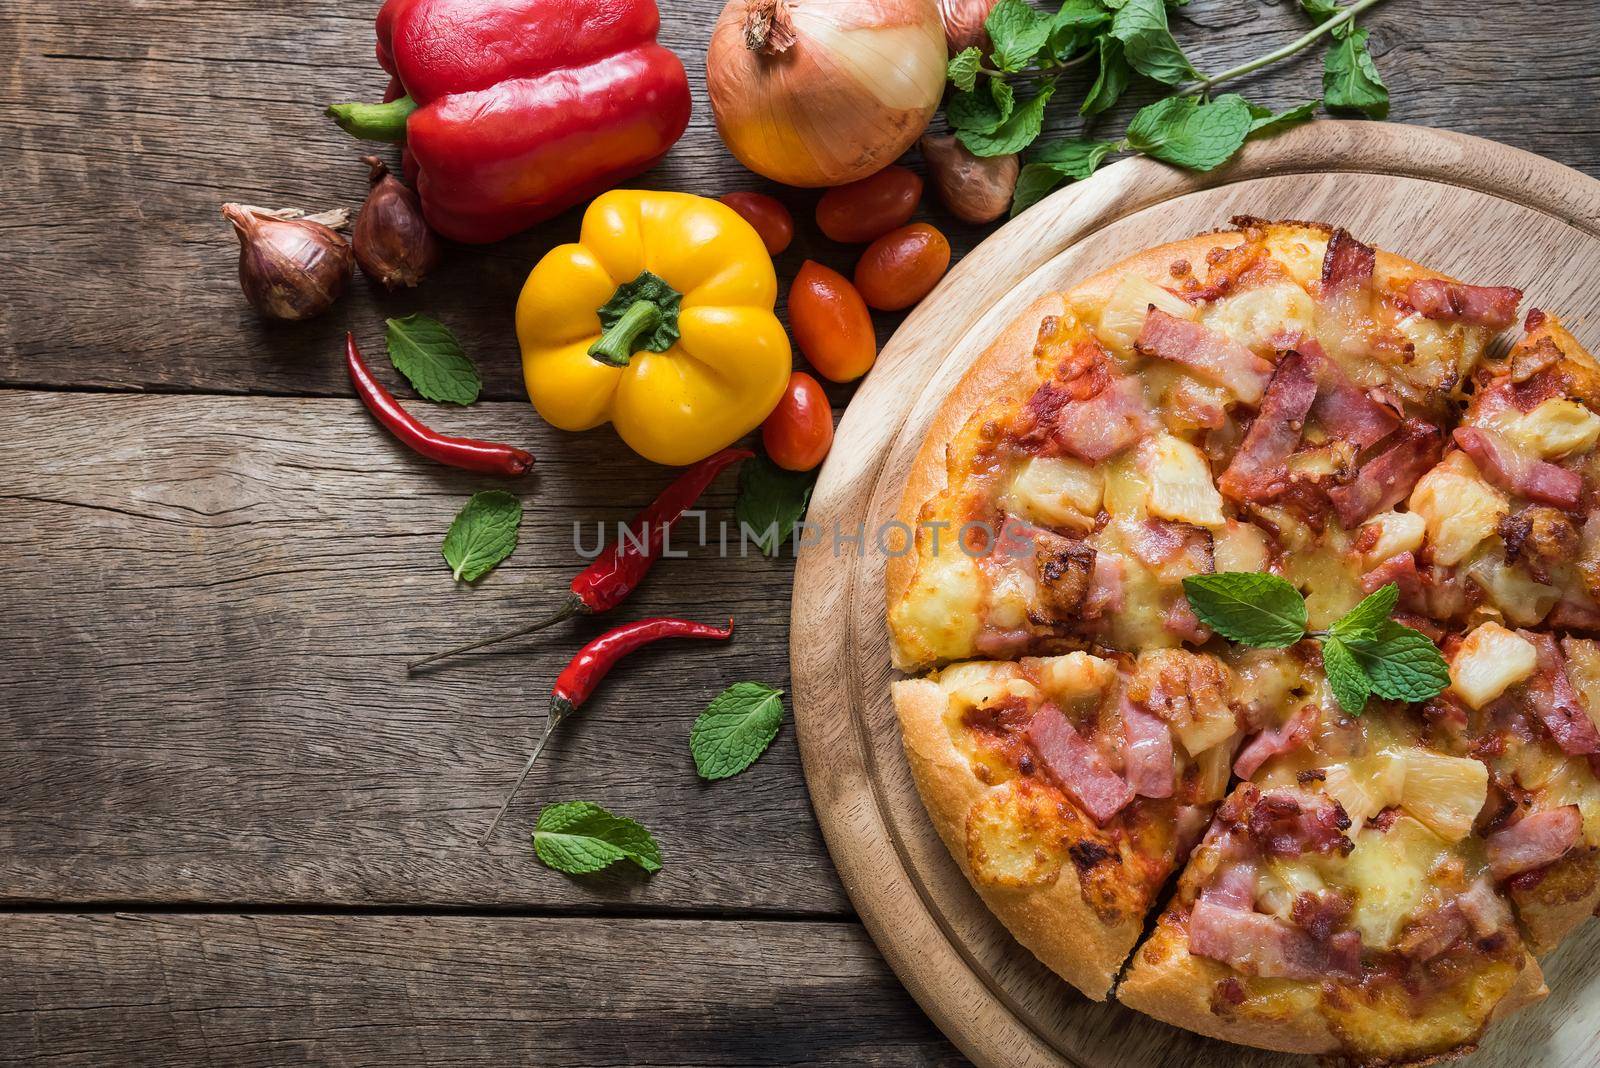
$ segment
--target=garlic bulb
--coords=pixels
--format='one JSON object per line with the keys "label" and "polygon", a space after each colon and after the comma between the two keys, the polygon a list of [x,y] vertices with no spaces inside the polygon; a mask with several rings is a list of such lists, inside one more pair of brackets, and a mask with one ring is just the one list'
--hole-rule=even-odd
{"label": "garlic bulb", "polygon": [[946,41],[935,0],[733,0],[724,8],[712,35],[707,64],[707,83],[719,131],[732,153],[749,169],[785,184],[809,187],[836,186],[865,177],[893,162],[918,139],[939,103],[946,82]]}

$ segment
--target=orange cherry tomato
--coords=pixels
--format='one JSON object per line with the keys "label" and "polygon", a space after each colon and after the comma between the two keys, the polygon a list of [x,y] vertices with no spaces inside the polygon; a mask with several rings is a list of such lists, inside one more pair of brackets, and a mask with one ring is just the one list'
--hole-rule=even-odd
{"label": "orange cherry tomato", "polygon": [[924,223],[916,223],[895,230],[874,241],[864,252],[856,267],[854,278],[857,290],[870,307],[887,311],[901,310],[917,303],[930,292],[947,271],[951,256],[951,248],[945,236],[937,229]]}
{"label": "orange cherry tomato", "polygon": [[762,438],[767,454],[779,467],[792,471],[809,471],[821,463],[831,447],[834,434],[831,407],[821,385],[809,374],[793,372],[784,395],[762,426]]}
{"label": "orange cherry tomato", "polygon": [[801,352],[817,371],[832,381],[843,383],[858,379],[872,367],[877,355],[876,337],[869,311],[856,287],[844,276],[814,261],[806,260],[796,275],[788,297],[788,315],[793,335]]}
{"label": "orange cherry tomato", "polygon": [[866,178],[828,190],[817,204],[816,218],[821,231],[833,241],[855,244],[870,242],[907,222],[915,210],[923,192],[923,179],[905,167],[892,165]]}
{"label": "orange cherry tomato", "polygon": [[741,216],[757,231],[770,255],[777,256],[788,247],[793,238],[794,228],[792,215],[781,202],[768,195],[746,191],[737,191],[721,195],[720,201]]}

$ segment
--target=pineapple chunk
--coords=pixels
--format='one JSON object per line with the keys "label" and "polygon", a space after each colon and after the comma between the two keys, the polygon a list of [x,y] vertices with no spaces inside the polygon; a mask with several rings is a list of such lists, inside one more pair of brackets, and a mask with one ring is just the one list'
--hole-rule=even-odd
{"label": "pineapple chunk", "polygon": [[934,660],[959,658],[970,654],[981,625],[982,582],[976,562],[960,551],[946,551],[925,559],[910,591],[894,609],[891,623],[896,645],[896,663],[900,666],[920,665]]}
{"label": "pineapple chunk", "polygon": [[1021,888],[1047,885],[1056,881],[1062,862],[1060,834],[1054,833],[1057,824],[1056,801],[1046,792],[1025,781],[1011,781],[987,791],[972,807],[967,818],[966,830],[968,862],[975,882],[981,885]]}
{"label": "pineapple chunk", "polygon": [[1569,638],[1563,640],[1562,647],[1567,660],[1567,672],[1574,687],[1579,693],[1586,712],[1600,729],[1600,643],[1593,640]]}
{"label": "pineapple chunk", "polygon": [[947,694],[951,705],[966,708],[985,709],[1002,703],[1012,696],[1020,697],[1031,703],[1040,700],[1038,690],[1022,676],[1016,665],[978,661],[951,665],[938,675],[938,682]]}
{"label": "pineapple chunk", "polygon": [[1487,542],[1465,568],[1467,576],[1486,593],[1489,605],[1498,610],[1506,620],[1518,626],[1534,626],[1544,619],[1560,600],[1561,592],[1557,588],[1537,582],[1524,568],[1506,563],[1500,542]]}
{"label": "pineapple chunk", "polygon": [[1141,331],[1150,305],[1181,319],[1194,320],[1200,316],[1200,309],[1149,280],[1130,273],[1119,284],[1103,306],[1096,332],[1100,341],[1120,357],[1127,359],[1134,355],[1134,343]]}
{"label": "pineapple chunk", "polygon": [[1387,511],[1373,517],[1365,526],[1376,528],[1376,543],[1364,555],[1366,566],[1370,568],[1401,553],[1414,552],[1421,548],[1426,532],[1426,523],[1422,516],[1412,512]]}
{"label": "pineapple chunk", "polygon": [[1086,531],[1092,528],[1102,500],[1104,477],[1101,471],[1076,459],[1038,457],[1027,460],[1017,472],[999,506],[1008,513],[1021,515],[1037,524]]}
{"label": "pineapple chunk", "polygon": [[1274,283],[1237,291],[1208,305],[1203,322],[1211,329],[1228,336],[1263,356],[1275,357],[1277,342],[1285,332],[1298,328],[1310,334],[1315,316],[1315,305],[1306,292],[1292,281],[1285,279]]}
{"label": "pineapple chunk", "polygon": [[1251,524],[1235,520],[1228,520],[1224,525],[1213,530],[1213,555],[1215,568],[1219,572],[1260,572],[1268,570],[1268,543],[1263,531]]}
{"label": "pineapple chunk", "polygon": [[1475,629],[1463,640],[1450,664],[1451,689],[1474,709],[1480,709],[1501,695],[1511,686],[1531,676],[1537,667],[1537,652],[1532,643],[1494,622],[1486,622]]}
{"label": "pineapple chunk", "polygon": [[1416,819],[1401,815],[1384,834],[1370,829],[1355,837],[1356,847],[1346,860],[1341,874],[1356,894],[1350,926],[1361,932],[1363,945],[1377,950],[1391,946],[1406,920],[1423,904],[1431,884],[1429,873],[1448,853],[1448,846]]}
{"label": "pineapple chunk", "polygon": [[1600,417],[1578,402],[1564,398],[1552,398],[1508,423],[1504,432],[1513,444],[1547,459],[1557,458],[1592,449],[1600,438]]}
{"label": "pineapple chunk", "polygon": [[1057,703],[1066,706],[1087,698],[1098,699],[1116,678],[1116,668],[1113,663],[1087,653],[1076,651],[1056,656],[1024,659],[1022,668],[1038,681],[1040,688]]}
{"label": "pineapple chunk", "polygon": [[1002,629],[1022,629],[1028,626],[1030,610],[1038,599],[1039,594],[1037,577],[1030,571],[1017,566],[1006,566],[992,569],[990,575],[988,622],[991,626]]}
{"label": "pineapple chunk", "polygon": [[1448,842],[1455,842],[1466,836],[1487,798],[1488,768],[1478,760],[1440,755],[1415,747],[1405,754],[1405,775],[1401,806],[1411,815]]}
{"label": "pineapple chunk", "polygon": [[1208,461],[1196,447],[1171,435],[1161,434],[1142,443],[1139,449],[1138,464],[1148,482],[1146,505],[1149,514],[1156,517],[1203,527],[1223,526],[1222,499],[1212,480]]}
{"label": "pineapple chunk", "polygon": [[1389,751],[1382,751],[1344,764],[1336,764],[1323,769],[1324,777],[1320,785],[1322,791],[1339,802],[1351,821],[1350,836],[1355,836],[1368,819],[1384,809],[1401,803],[1407,763],[1401,754]]}
{"label": "pineapple chunk", "polygon": [[1449,455],[1418,482],[1409,501],[1410,510],[1420,515],[1425,523],[1434,561],[1441,566],[1453,566],[1460,563],[1484,540],[1494,534],[1499,520],[1510,511],[1506,497],[1482,479],[1472,461],[1462,452]]}

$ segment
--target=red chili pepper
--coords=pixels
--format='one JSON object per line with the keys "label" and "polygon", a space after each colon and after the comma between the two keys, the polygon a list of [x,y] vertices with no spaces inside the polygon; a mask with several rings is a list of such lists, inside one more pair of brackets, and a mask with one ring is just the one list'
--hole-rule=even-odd
{"label": "red chili pepper", "polygon": [[622,603],[645,577],[658,557],[671,529],[721,471],[734,463],[754,455],[746,449],[725,449],[692,466],[630,521],[626,534],[572,580],[569,596],[554,614],[512,631],[436,654],[409,665],[409,674],[439,660],[538,631],[574,616],[603,613]]}
{"label": "red chili pepper", "polygon": [[352,333],[347,335],[347,369],[356,393],[374,417],[403,443],[421,455],[445,464],[463,469],[507,476],[524,475],[534,463],[534,457],[525,450],[508,445],[444,435],[426,426],[409,414],[373,376],[362,356]]}
{"label": "red chili pepper", "polygon": [[598,684],[620,660],[643,646],[668,638],[727,640],[733,635],[734,622],[731,617],[726,628],[675,618],[657,617],[620,625],[592,640],[573,657],[558,677],[554,686],[545,728],[533,751],[480,842],[486,845],[555,729],[586,702]]}

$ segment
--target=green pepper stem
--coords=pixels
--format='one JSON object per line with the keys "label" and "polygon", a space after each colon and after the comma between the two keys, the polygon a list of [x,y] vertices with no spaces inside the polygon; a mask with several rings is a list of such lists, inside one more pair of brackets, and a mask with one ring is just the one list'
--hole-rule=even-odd
{"label": "green pepper stem", "polygon": [[641,299],[632,303],[623,314],[588,350],[588,354],[599,362],[616,367],[627,367],[637,347],[635,343],[640,336],[653,331],[660,325],[663,317],[662,310],[656,302],[648,299]]}
{"label": "green pepper stem", "polygon": [[360,139],[398,144],[405,140],[407,119],[418,107],[408,95],[395,100],[380,104],[350,103],[330,105],[325,113],[347,132]]}

